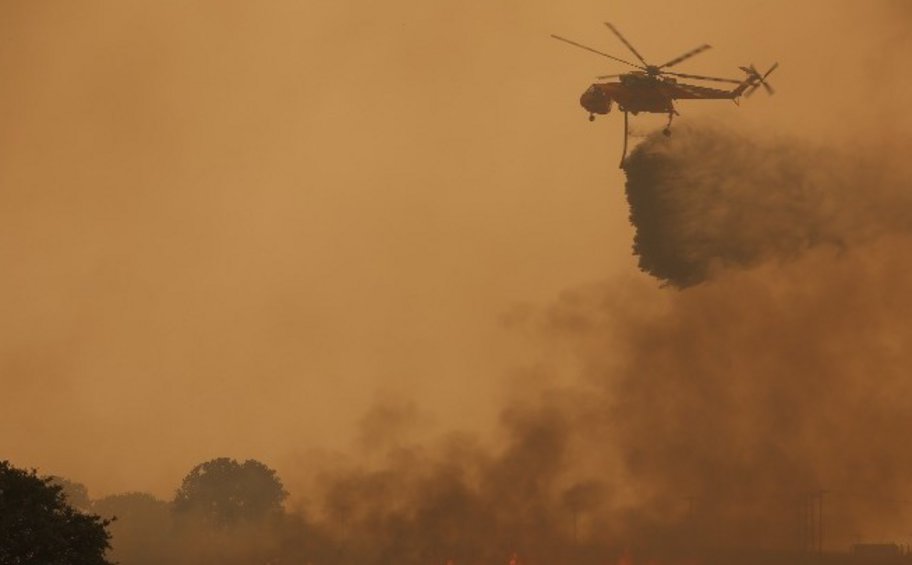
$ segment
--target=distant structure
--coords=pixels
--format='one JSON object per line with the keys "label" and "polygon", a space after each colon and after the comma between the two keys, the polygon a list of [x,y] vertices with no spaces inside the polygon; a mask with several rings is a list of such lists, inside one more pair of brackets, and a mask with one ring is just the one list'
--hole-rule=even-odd
{"label": "distant structure", "polygon": [[898,545],[894,543],[863,543],[852,546],[852,556],[855,563],[867,565],[892,565],[910,562],[909,555]]}
{"label": "distant structure", "polygon": [[819,554],[823,552],[823,501],[826,490],[818,490],[802,494],[800,500],[799,543],[800,549],[807,553],[815,552]]}

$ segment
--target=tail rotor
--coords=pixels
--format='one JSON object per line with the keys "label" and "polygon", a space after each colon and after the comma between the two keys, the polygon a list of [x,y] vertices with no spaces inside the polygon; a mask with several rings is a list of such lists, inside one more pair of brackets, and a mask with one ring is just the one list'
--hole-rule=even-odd
{"label": "tail rotor", "polygon": [[762,85],[769,95],[773,95],[775,91],[771,85],[766,80],[769,75],[778,68],[779,64],[775,63],[766,73],[762,74],[759,72],[753,64],[748,67],[739,67],[749,76],[749,80],[754,84],[745,91],[745,96],[749,97]]}

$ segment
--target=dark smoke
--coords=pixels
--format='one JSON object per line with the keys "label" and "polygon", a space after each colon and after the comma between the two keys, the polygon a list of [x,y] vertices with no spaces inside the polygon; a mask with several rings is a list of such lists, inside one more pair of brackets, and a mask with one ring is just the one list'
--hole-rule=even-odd
{"label": "dark smoke", "polygon": [[505,412],[503,425],[509,437],[506,448],[500,451],[487,450],[469,438],[457,435],[447,438],[434,447],[403,446],[390,451],[384,465],[371,469],[357,467],[329,472],[320,480],[320,510],[321,522],[335,545],[339,562],[362,563],[465,563],[506,563],[514,552],[534,558],[528,563],[549,562],[573,550],[573,512],[584,513],[592,503],[579,497],[596,493],[596,483],[567,484],[569,431],[573,426],[570,412],[549,402]]}
{"label": "dark smoke", "polygon": [[[802,561],[801,509],[811,495],[825,490],[826,548],[845,550],[858,540],[895,540],[912,509],[905,502],[912,494],[912,454],[904,440],[912,425],[912,384],[904,375],[912,364],[912,292],[912,230],[912,182],[890,153],[854,155],[790,140],[757,139],[717,127],[681,129],[672,140],[652,136],[631,155],[627,168],[631,217],[637,228],[636,250],[645,271],[686,291],[668,292],[637,282],[618,281],[565,292],[554,306],[540,313],[523,312],[510,321],[534,328],[542,360],[530,367],[529,383],[550,382],[541,373],[560,373],[569,386],[547,388],[536,398],[518,380],[517,402],[504,412],[504,447],[489,450],[462,438],[435,446],[391,448],[385,465],[326,473],[316,497],[319,521],[347,562],[502,563],[515,550],[529,563],[614,561],[628,549],[640,560],[722,562],[726,551],[791,552],[777,563]],[[372,416],[372,430],[415,421],[410,408]],[[370,444],[392,446],[373,435]]]}
{"label": "dark smoke", "polygon": [[[642,258],[660,259],[665,281],[688,289],[672,293],[639,280],[610,282],[565,292],[553,306],[509,318],[530,330],[534,354],[502,416],[501,441],[496,449],[459,434],[428,444],[413,439],[425,420],[412,402],[382,401],[364,417],[358,462],[328,463],[279,524],[227,532],[183,531],[156,542],[126,534],[127,515],[114,535],[115,550],[147,553],[151,545],[163,563],[447,564],[507,564],[515,551],[523,565],[620,563],[628,551],[636,563],[804,563],[800,505],[812,493],[825,491],[825,548],[846,550],[854,541],[908,541],[903,527],[912,516],[912,454],[906,438],[912,427],[912,348],[912,245],[909,170],[885,156],[854,158],[789,142],[763,142],[719,129],[690,129],[670,141],[653,137],[631,156],[629,190]],[[148,524],[165,523],[154,500],[143,503]],[[779,552],[775,561],[758,559],[763,552]]]}
{"label": "dark smoke", "polygon": [[640,269],[675,287],[688,287],[707,280],[718,270],[753,266],[770,259],[790,260],[813,248],[824,246],[840,248],[887,233],[907,233],[912,227],[912,197],[904,185],[889,178],[890,165],[881,158],[857,155],[790,140],[758,139],[720,127],[682,127],[670,138],[654,134],[632,152],[625,164],[630,217],[636,229],[634,253],[639,256]]}
{"label": "dark smoke", "polygon": [[812,493],[826,491],[828,547],[846,548],[854,541],[896,539],[909,516],[912,487],[912,456],[903,439],[912,427],[912,385],[905,376],[912,362],[906,343],[912,343],[912,266],[912,182],[900,148],[878,147],[880,153],[857,156],[786,140],[759,140],[716,127],[683,129],[673,138],[651,137],[630,156],[627,187],[641,268],[672,285],[691,289],[628,300],[631,293],[616,283],[567,294],[542,320],[548,339],[575,351],[574,364],[600,392],[601,406],[586,418],[589,428],[577,432],[616,451],[632,502],[621,535],[655,548],[685,538],[689,547],[749,547],[783,550],[802,546],[800,508]]}
{"label": "dark smoke", "polygon": [[280,529],[268,535],[258,531],[217,542],[228,555],[273,554],[289,562],[383,564],[507,564],[515,551],[524,565],[619,563],[628,551],[634,562],[728,564],[776,551],[776,564],[804,563],[800,505],[813,493],[825,491],[826,548],[846,550],[856,541],[905,541],[901,527],[912,515],[912,455],[905,438],[912,427],[912,383],[906,375],[912,363],[912,263],[912,209],[904,167],[885,156],[855,157],[790,141],[759,140],[718,128],[681,130],[674,139],[651,138],[630,157],[628,192],[637,233],[637,249],[649,271],[685,291],[669,292],[638,279],[600,284],[565,292],[551,308],[510,317],[511,323],[528,329],[537,355],[513,382],[517,389],[502,416],[501,440],[496,448],[459,434],[428,443],[416,440],[425,418],[414,403],[382,400],[364,418],[358,458],[324,464]]}
{"label": "dark smoke", "polygon": [[[575,363],[599,392],[600,406],[581,418],[589,427],[574,432],[618,456],[614,464],[607,462],[603,472],[625,477],[612,487],[632,492],[630,514],[616,534],[654,548],[683,537],[700,548],[725,546],[785,549],[800,547],[800,503],[812,492],[826,490],[827,547],[844,549],[858,540],[906,541],[902,526],[910,518],[908,501],[912,491],[912,454],[905,439],[912,426],[912,385],[906,376],[912,357],[906,345],[912,341],[912,269],[906,260],[912,250],[912,236],[891,236],[837,250],[819,247],[785,263],[773,259],[755,267],[715,273],[715,279],[680,293],[658,292],[653,298],[662,308],[647,317],[612,301],[618,292],[616,284],[581,291],[560,302],[543,320],[549,337],[575,349]],[[555,325],[550,321],[579,317],[588,312],[589,323]],[[610,515],[619,509],[603,508]]]}

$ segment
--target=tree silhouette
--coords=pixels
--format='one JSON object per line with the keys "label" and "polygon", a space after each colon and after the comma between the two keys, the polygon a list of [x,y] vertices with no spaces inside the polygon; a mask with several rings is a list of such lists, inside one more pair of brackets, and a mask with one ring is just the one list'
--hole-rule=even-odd
{"label": "tree silhouette", "polygon": [[54,479],[49,477],[39,477],[34,470],[28,471],[13,467],[8,461],[0,461],[0,564],[33,565],[112,565],[104,556],[109,546],[110,535],[106,529],[111,522],[94,515],[83,513],[68,505],[60,485],[54,483]]}
{"label": "tree silhouette", "polygon": [[53,475],[48,477],[52,480],[52,483],[61,487],[66,503],[78,510],[85,512],[91,508],[92,503],[88,493],[87,487],[81,483],[71,481],[63,477]]}
{"label": "tree silhouette", "polygon": [[242,464],[230,458],[217,458],[195,466],[183,480],[176,494],[173,505],[175,513],[182,515],[197,517],[213,525],[226,526],[242,522],[251,522],[281,515],[283,511],[282,503],[288,495],[275,471],[255,460],[247,460]]}
{"label": "tree silhouette", "polygon": [[111,525],[110,530],[113,537],[113,546],[111,557],[121,563],[132,565],[153,565],[175,562],[176,549],[172,522],[173,518],[170,504],[147,493],[129,492],[108,496],[94,501],[92,507],[93,511],[104,517],[116,517],[117,521]]}

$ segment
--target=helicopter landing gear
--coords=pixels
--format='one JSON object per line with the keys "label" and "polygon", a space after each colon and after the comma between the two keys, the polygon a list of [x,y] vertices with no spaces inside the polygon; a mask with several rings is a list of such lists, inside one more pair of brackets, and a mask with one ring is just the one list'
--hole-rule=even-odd
{"label": "helicopter landing gear", "polygon": [[665,137],[670,137],[672,133],[671,129],[668,127],[666,127],[666,128],[662,130],[663,135],[667,136]]}
{"label": "helicopter landing gear", "polygon": [[669,112],[669,119],[667,124],[662,133],[667,137],[671,137],[671,128],[672,122],[674,117],[677,112],[672,108]]}
{"label": "helicopter landing gear", "polygon": [[595,115],[591,113],[590,112],[589,118],[588,118],[590,122],[593,122],[595,119]]}

